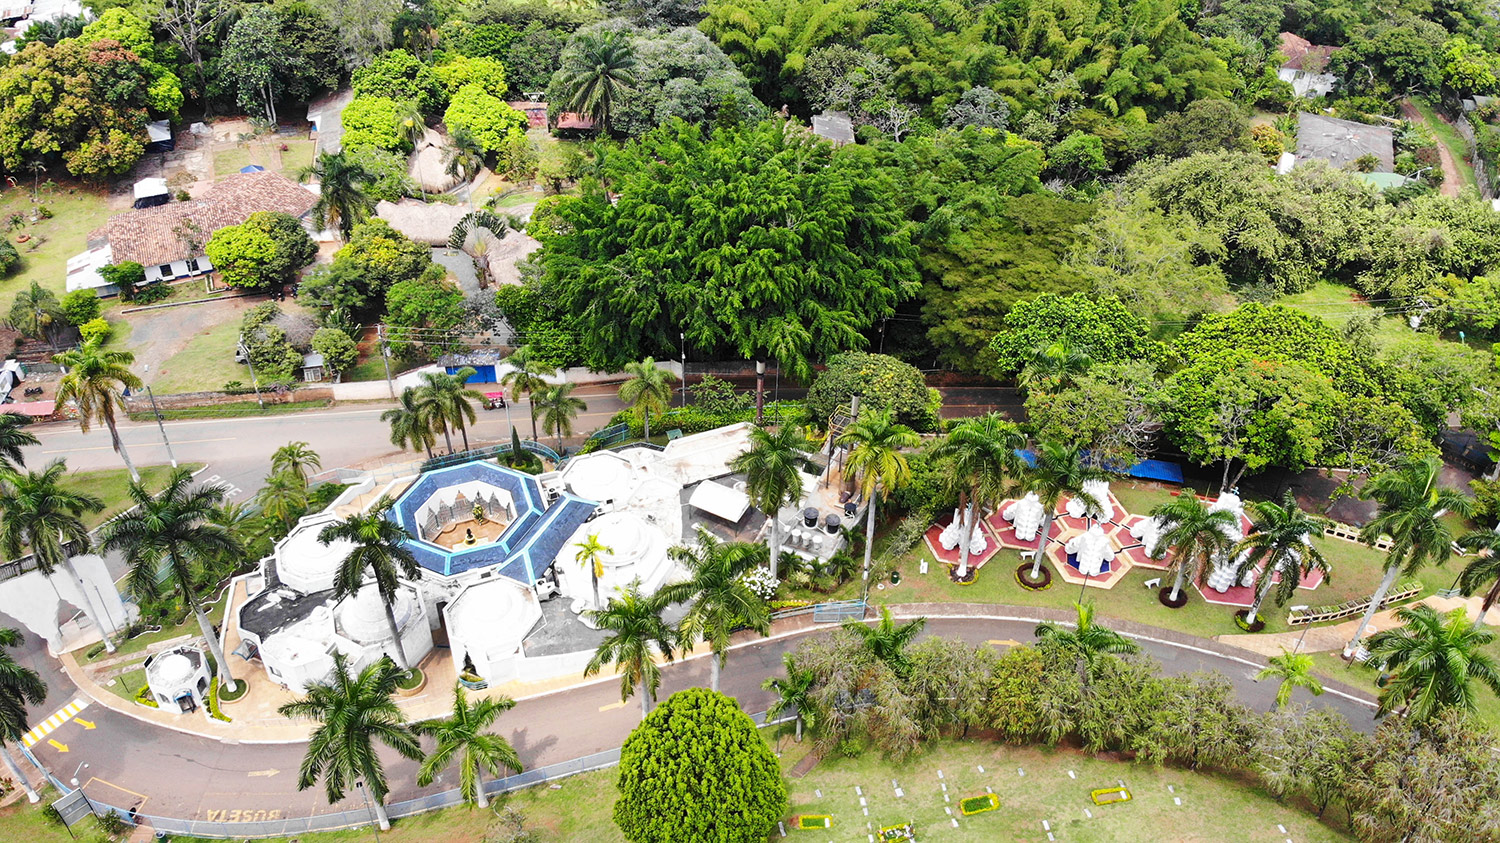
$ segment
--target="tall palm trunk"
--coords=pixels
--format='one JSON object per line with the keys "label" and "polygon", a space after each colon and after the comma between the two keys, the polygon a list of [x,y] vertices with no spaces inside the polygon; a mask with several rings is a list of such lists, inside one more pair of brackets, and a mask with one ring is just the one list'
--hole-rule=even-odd
{"label": "tall palm trunk", "polygon": [[471,450],[467,437],[466,425],[463,418],[461,416],[458,420],[457,425],[461,433],[465,451]]}
{"label": "tall palm trunk", "polygon": [[639,680],[639,691],[641,699],[643,719],[648,716],[651,710],[651,702],[643,670]]}
{"label": "tall palm trunk", "polygon": [[1392,585],[1399,571],[1399,566],[1392,560],[1381,583],[1374,594],[1352,638],[1345,649],[1345,656],[1351,660],[1367,627]]}
{"label": "tall palm trunk", "polygon": [[599,593],[599,584],[597,562],[591,562],[591,573],[594,602],[594,609],[602,608]]}
{"label": "tall palm trunk", "polygon": [[802,741],[803,731],[803,719],[800,711],[795,718],[795,741],[799,743]]}
{"label": "tall palm trunk", "polygon": [[484,789],[483,767],[476,763],[475,775],[476,803],[478,808],[482,810],[488,807],[489,801]]}
{"label": "tall palm trunk", "polygon": [[450,455],[454,452],[451,439],[448,423],[444,419],[443,424],[443,432],[445,439],[445,444]]}
{"label": "tall palm trunk", "polygon": [[[225,690],[231,693],[236,692],[237,684],[230,672],[230,668],[219,641],[207,616],[203,611],[186,578],[179,577],[183,597],[192,610],[218,668],[219,677],[225,686]],[[176,554],[174,548],[169,554],[169,562],[175,565]]]}
{"label": "tall palm trunk", "polygon": [[530,414],[533,431],[533,441],[540,441],[538,431],[536,409],[534,405],[534,393],[528,391],[528,406]]}
{"label": "tall palm trunk", "polygon": [[388,602],[383,600],[386,615],[393,637],[397,666],[404,671],[410,671],[410,666],[404,648],[400,632],[395,619],[393,607],[394,600]]}
{"label": "tall palm trunk", "polygon": [[961,553],[958,577],[962,579],[967,577],[971,543],[977,520],[977,508],[974,504],[973,499],[963,494],[960,501],[960,513],[963,535],[961,541]]}
{"label": "tall palm trunk", "polygon": [[771,531],[769,551],[769,567],[773,577],[779,581],[779,557],[781,550],[781,529],[779,521],[779,510],[770,513],[771,523]]}
{"label": "tall palm trunk", "polygon": [[104,418],[111,437],[113,450],[121,457],[127,468],[133,481],[140,482],[140,476],[133,464],[119,435],[113,413],[109,411]]}
{"label": "tall palm trunk", "polygon": [[377,823],[380,830],[389,830],[391,825],[386,808],[383,797],[378,797],[371,794],[371,804],[377,819]]}
{"label": "tall palm trunk", "polygon": [[1046,507],[1042,523],[1033,566],[1030,575],[1030,579],[1035,580],[1039,577],[1042,560],[1046,550],[1046,544],[1054,518],[1053,511],[1055,505]]}
{"label": "tall palm trunk", "polygon": [[868,580],[871,568],[876,520],[876,512],[878,505],[879,489],[877,485],[872,490],[870,497],[867,515],[867,527],[866,546],[864,550],[864,579]]}
{"label": "tall palm trunk", "polygon": [[721,668],[721,654],[714,651],[711,655],[711,664],[710,689],[717,692],[719,687]]}
{"label": "tall palm trunk", "polygon": [[1268,566],[1267,570],[1262,574],[1264,582],[1258,583],[1256,593],[1252,604],[1249,608],[1247,616],[1247,624],[1253,625],[1257,617],[1259,610],[1266,595],[1269,592],[1271,584],[1271,573]]}
{"label": "tall palm trunk", "polygon": [[1187,570],[1186,566],[1179,565],[1169,599],[1173,604],[1177,601],[1185,580]]}
{"label": "tall palm trunk", "polygon": [[28,778],[24,775],[5,745],[0,742],[0,755],[15,781],[23,787],[30,803],[34,804],[40,801],[40,796],[34,788]]}
{"label": "tall palm trunk", "polygon": [[642,413],[643,424],[644,428],[644,439],[649,441],[650,437],[649,416],[649,410],[644,410]]}
{"label": "tall palm trunk", "polygon": [[111,621],[107,629],[104,622],[108,619],[109,612],[107,607],[102,605],[98,607],[98,614],[96,615],[93,603],[89,598],[85,582],[74,565],[72,558],[69,554],[66,558],[65,564],[80,592],[88,611],[86,612],[99,628],[107,652],[112,653],[116,652],[116,647],[112,641],[112,636],[118,632]]}

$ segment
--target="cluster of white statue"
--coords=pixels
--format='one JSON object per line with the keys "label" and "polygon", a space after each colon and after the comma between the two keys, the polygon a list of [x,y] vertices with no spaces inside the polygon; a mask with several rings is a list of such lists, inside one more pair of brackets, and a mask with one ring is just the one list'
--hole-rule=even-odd
{"label": "cluster of white statue", "polygon": [[1016,540],[1021,541],[1034,541],[1037,537],[1040,527],[1045,515],[1045,510],[1036,493],[1027,493],[1024,497],[1004,508],[1001,513],[1002,518],[1013,523]]}
{"label": "cluster of white statue", "polygon": [[1116,553],[1111,542],[1100,525],[1095,523],[1086,531],[1071,538],[1065,545],[1066,552],[1074,557],[1074,562],[1078,570],[1086,576],[1096,576],[1104,572],[1106,564],[1114,560]]}
{"label": "cluster of white statue", "polygon": [[[950,551],[960,547],[966,530],[968,526],[965,519],[959,509],[955,509],[952,522],[940,532],[939,542],[944,549]],[[983,530],[976,525],[970,537],[969,550],[970,555],[979,555],[984,553],[989,545]],[[971,504],[968,516],[971,520],[974,516]]]}
{"label": "cluster of white statue", "polygon": [[[1242,557],[1225,554],[1215,558],[1206,581],[1207,586],[1222,594],[1236,585],[1249,587],[1254,584],[1258,572],[1248,569],[1239,582],[1235,583],[1235,572],[1239,565]],[[1235,522],[1225,532],[1230,541],[1236,543],[1242,539],[1241,518],[1245,512],[1242,500],[1232,493],[1225,493],[1209,507],[1210,511],[1229,511],[1235,515]],[[1130,529],[1131,535],[1141,542],[1148,555],[1156,558],[1161,529],[1160,518],[1152,517],[1137,522]]]}

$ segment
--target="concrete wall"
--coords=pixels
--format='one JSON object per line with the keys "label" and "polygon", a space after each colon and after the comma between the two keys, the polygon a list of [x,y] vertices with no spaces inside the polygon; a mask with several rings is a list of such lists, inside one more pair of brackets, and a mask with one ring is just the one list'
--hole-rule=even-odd
{"label": "concrete wall", "polygon": [[[156,406],[163,410],[241,403],[256,400],[254,392],[238,395],[233,395],[221,392],[193,392],[165,395],[159,394],[155,395]],[[261,399],[267,404],[283,404],[307,401],[332,401],[336,395],[329,385],[297,389],[285,392],[261,390]],[[124,400],[130,412],[151,412],[151,399],[143,392],[133,394]]]}

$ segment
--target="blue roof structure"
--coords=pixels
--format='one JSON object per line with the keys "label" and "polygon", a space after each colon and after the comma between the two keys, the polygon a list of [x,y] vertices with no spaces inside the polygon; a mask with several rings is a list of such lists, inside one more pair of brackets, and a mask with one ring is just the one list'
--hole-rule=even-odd
{"label": "blue roof structure", "polygon": [[386,515],[414,536],[422,535],[417,513],[429,499],[443,489],[477,481],[508,492],[516,511],[514,518],[495,542],[455,549],[444,548],[417,538],[404,543],[422,567],[442,576],[452,576],[476,569],[497,566],[502,574],[531,586],[548,571],[565,542],[595,511],[597,504],[565,492],[548,506],[536,477],[487,462],[473,462],[426,472],[399,497]]}
{"label": "blue roof structure", "polygon": [[[1105,468],[1112,472],[1138,478],[1164,481],[1181,485],[1185,482],[1180,464],[1160,460],[1146,459],[1132,466],[1123,468],[1116,464],[1106,464]],[[1034,468],[1036,464],[1036,456],[1033,451],[1026,449],[1016,449],[1015,453],[1030,467]],[[1085,450],[1080,453],[1086,458],[1089,451]]]}

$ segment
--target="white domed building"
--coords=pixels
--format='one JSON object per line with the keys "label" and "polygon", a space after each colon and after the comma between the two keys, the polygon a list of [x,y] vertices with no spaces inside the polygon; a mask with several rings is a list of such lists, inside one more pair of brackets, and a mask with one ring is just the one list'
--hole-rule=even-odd
{"label": "white domed building", "polygon": [[207,712],[206,702],[212,680],[209,670],[209,662],[200,649],[189,644],[156,654],[146,660],[145,667],[147,685],[160,710],[187,713],[202,709]]}

